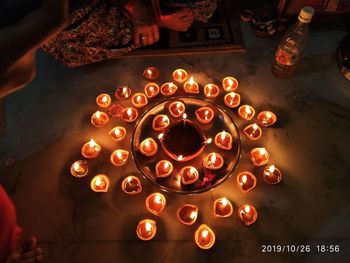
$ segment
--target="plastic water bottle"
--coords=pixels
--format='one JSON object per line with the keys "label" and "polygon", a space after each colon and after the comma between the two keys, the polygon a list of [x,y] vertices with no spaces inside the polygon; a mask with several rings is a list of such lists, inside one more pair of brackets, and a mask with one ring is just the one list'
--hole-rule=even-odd
{"label": "plastic water bottle", "polygon": [[273,75],[278,78],[287,78],[293,75],[296,68],[298,62],[304,50],[308,33],[308,25],[311,21],[314,11],[313,7],[306,6],[301,9],[297,22],[291,27],[287,31],[284,35],[277,49],[271,70]]}

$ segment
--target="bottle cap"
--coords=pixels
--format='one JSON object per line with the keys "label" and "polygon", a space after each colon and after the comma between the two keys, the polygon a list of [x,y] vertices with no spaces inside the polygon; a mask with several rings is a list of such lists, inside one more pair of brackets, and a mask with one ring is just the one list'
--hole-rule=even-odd
{"label": "bottle cap", "polygon": [[309,6],[304,6],[301,10],[298,18],[301,22],[306,23],[312,22],[311,21],[311,20],[313,16],[315,11],[314,8],[313,8]]}

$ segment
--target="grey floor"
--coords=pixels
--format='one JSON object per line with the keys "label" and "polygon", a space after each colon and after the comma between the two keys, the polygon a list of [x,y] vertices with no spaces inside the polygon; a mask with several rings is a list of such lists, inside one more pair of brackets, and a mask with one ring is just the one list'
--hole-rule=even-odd
{"label": "grey floor", "polygon": [[[2,163],[7,156],[16,156],[16,166],[9,168],[0,168],[0,181],[9,192],[17,208],[19,225],[28,232],[36,234],[45,252],[45,262],[203,262],[341,262],[347,262],[350,257],[350,191],[349,133],[350,129],[350,83],[339,74],[335,60],[335,50],[338,42],[345,35],[345,31],[311,31],[306,51],[295,76],[287,80],[274,79],[270,73],[270,67],[277,41],[267,39],[261,39],[254,36],[247,25],[242,25],[247,48],[246,53],[177,57],[133,58],[113,60],[76,69],[67,69],[43,53],[38,54],[37,78],[24,89],[6,98],[7,136],[0,139],[0,158]],[[115,146],[104,142],[103,130],[96,131],[89,123],[90,114],[96,109],[94,100],[98,93],[107,92],[112,94],[117,85],[128,84],[135,90],[141,90],[145,82],[140,75],[143,69],[150,64],[159,67],[161,74],[160,83],[170,79],[172,70],[180,67],[190,71],[202,85],[210,81],[220,82],[223,77],[234,74],[240,81],[239,91],[244,102],[253,105],[257,110],[270,109],[278,114],[279,126],[265,130],[262,139],[255,143],[243,140],[243,154],[237,169],[232,177],[222,185],[212,191],[194,196],[182,196],[167,194],[168,205],[163,215],[157,219],[158,233],[155,239],[149,242],[139,241],[134,233],[137,222],[145,217],[156,218],[147,212],[143,202],[149,193],[159,190],[142,179],[144,189],[141,194],[133,197],[127,196],[120,190],[120,183],[126,175],[139,173],[132,162],[125,168],[114,168],[107,162],[102,161]],[[106,172],[111,178],[111,190],[105,194],[94,194],[89,189],[89,181],[92,175],[85,179],[79,180],[69,175],[70,163],[79,157],[80,148],[93,134],[107,150],[95,165],[93,172]],[[248,169],[258,175],[262,171],[251,166],[248,156],[251,147],[264,145],[270,151],[271,159],[284,173],[283,183],[275,186],[266,185],[259,175],[256,189],[246,194],[241,193],[236,185],[235,176],[238,172]],[[228,219],[215,219],[212,215],[212,201],[221,196],[225,196],[233,202],[235,208],[244,203],[254,203],[259,213],[259,220],[253,225],[247,228],[238,220],[236,213]],[[217,242],[211,251],[203,251],[197,248],[193,241],[194,230],[201,222],[210,225],[217,235]],[[181,225],[176,219],[175,214],[177,207],[185,202],[197,204],[200,208],[200,217],[196,225],[189,227]],[[311,245],[311,253],[262,253],[262,245]],[[341,245],[338,253],[317,253],[317,245]],[[238,118],[234,110],[229,113],[235,119],[241,130],[246,123]],[[128,140],[120,145],[130,147]],[[132,131],[133,125],[127,125],[128,131]]]}

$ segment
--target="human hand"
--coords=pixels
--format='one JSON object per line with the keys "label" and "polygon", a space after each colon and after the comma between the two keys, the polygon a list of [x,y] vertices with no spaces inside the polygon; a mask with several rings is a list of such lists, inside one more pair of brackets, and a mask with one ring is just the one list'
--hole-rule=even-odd
{"label": "human hand", "polygon": [[42,249],[38,247],[37,246],[37,241],[35,237],[28,237],[30,238],[25,238],[21,240],[19,244],[16,248],[7,259],[6,263],[34,263],[41,262],[42,260]]}

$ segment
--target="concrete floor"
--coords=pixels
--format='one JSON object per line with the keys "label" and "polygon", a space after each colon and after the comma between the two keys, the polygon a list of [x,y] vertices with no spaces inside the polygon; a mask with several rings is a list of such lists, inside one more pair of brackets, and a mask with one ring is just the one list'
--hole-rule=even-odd
{"label": "concrete floor", "polygon": [[[255,38],[248,26],[242,25],[247,48],[247,53],[177,57],[141,58],[119,59],[75,69],[67,69],[43,53],[39,53],[37,77],[28,87],[6,98],[7,137],[0,139],[0,158],[2,163],[7,156],[16,156],[16,166],[0,169],[0,181],[9,192],[17,208],[19,224],[28,232],[36,234],[45,252],[45,262],[124,262],[267,262],[346,262],[350,256],[350,187],[349,139],[350,121],[350,84],[338,72],[334,54],[338,42],[346,33],[342,31],[311,31],[308,46],[295,77],[287,80],[274,79],[270,73],[270,65],[277,43],[272,40]],[[140,75],[144,68],[150,65],[158,66],[161,72],[159,83],[169,80],[173,69],[181,67],[192,73],[202,85],[210,81],[220,82],[223,77],[234,74],[240,81],[239,91],[244,102],[255,106],[256,110],[270,109],[277,113],[280,122],[277,127],[266,130],[262,139],[255,143],[244,140],[242,158],[234,175],[225,183],[212,191],[194,196],[183,196],[167,194],[168,205],[163,215],[157,219],[158,233],[155,239],[149,242],[139,241],[134,233],[137,222],[146,217],[155,218],[145,209],[144,202],[146,195],[158,190],[142,179],[144,189],[141,194],[133,197],[127,196],[120,190],[120,183],[127,174],[138,174],[135,166],[131,161],[126,168],[115,168],[101,159],[109,157],[107,151],[95,165],[91,173],[104,172],[111,177],[111,190],[105,194],[95,194],[88,189],[92,175],[79,181],[69,174],[70,163],[80,157],[80,146],[93,135],[109,150],[116,146],[110,145],[103,139],[103,130],[96,131],[89,123],[90,114],[96,109],[94,100],[97,94],[105,92],[112,94],[117,85],[128,84],[135,90],[141,90],[145,82]],[[257,188],[246,194],[241,193],[236,185],[235,174],[246,169],[260,175],[262,169],[252,168],[248,155],[251,147],[263,145],[269,150],[273,162],[280,168],[284,175],[282,183],[276,186],[266,185],[258,175]],[[228,219],[217,219],[212,216],[212,201],[224,195],[234,203],[235,211],[242,203],[253,203],[259,212],[259,220],[253,225],[247,228],[238,220],[236,213]],[[193,234],[199,223],[206,223],[213,228],[217,236],[217,243],[211,251],[203,251],[197,248],[193,241]],[[176,207],[185,202],[197,204],[200,208],[200,218],[193,227],[182,226],[175,218]],[[311,244],[311,253],[262,253],[262,245],[294,245]],[[316,246],[324,244],[341,245],[338,253],[319,253]],[[235,111],[229,111],[241,129],[246,123],[239,119]],[[120,147],[130,147],[128,139]],[[132,131],[133,125],[127,125],[128,131]]]}

